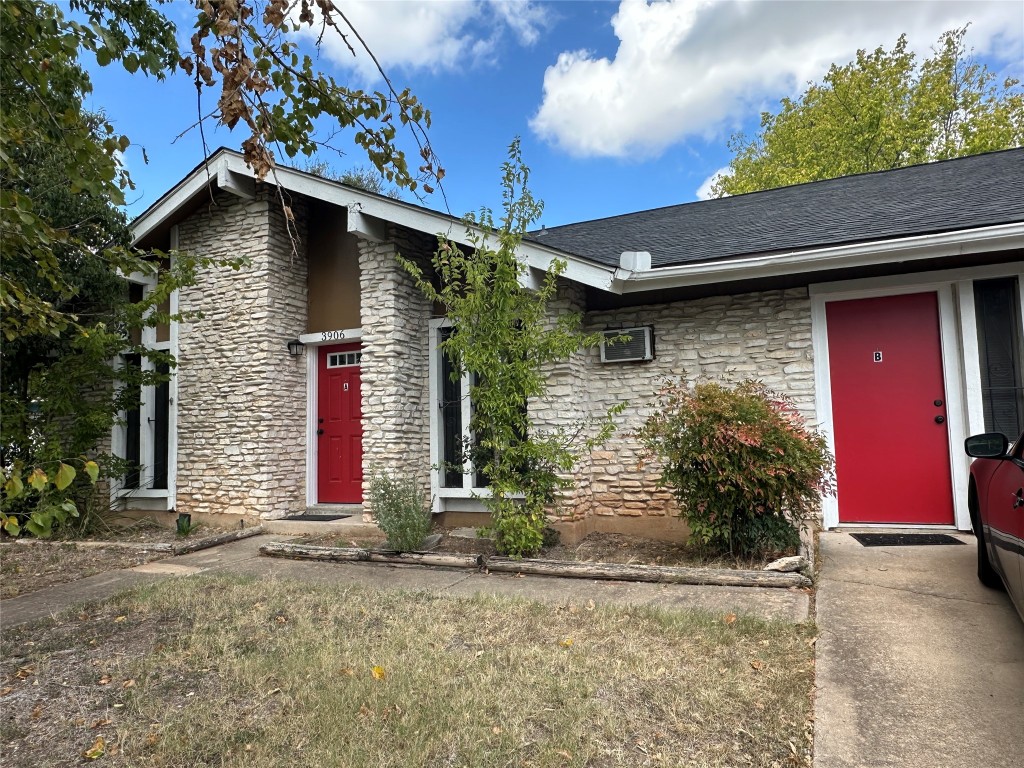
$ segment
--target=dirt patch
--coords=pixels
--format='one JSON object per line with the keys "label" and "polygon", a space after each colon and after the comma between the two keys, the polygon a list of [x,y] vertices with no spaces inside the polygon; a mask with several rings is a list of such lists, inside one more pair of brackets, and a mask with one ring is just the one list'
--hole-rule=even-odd
{"label": "dirt patch", "polygon": [[202,576],[148,587],[88,609],[5,632],[0,665],[0,752],[10,768],[81,766],[88,751],[109,766],[247,766],[364,765],[427,768],[455,765],[531,765],[537,768],[690,765],[713,767],[810,765],[811,698],[814,627],[687,611],[665,612],[570,603],[553,607],[509,598],[468,598]]}
{"label": "dirt patch", "polygon": [[56,585],[74,581],[100,573],[133,567],[169,556],[169,552],[119,547],[82,547],[66,542],[44,542],[30,541],[22,542],[7,540],[0,542],[0,599],[8,599]]}
{"label": "dirt patch", "polygon": [[174,530],[147,521],[130,526],[105,528],[74,540],[55,540],[43,541],[27,538],[15,540],[5,536],[0,539],[0,599],[8,599],[63,583],[67,583],[108,571],[130,568],[170,556],[169,547],[187,542],[192,543],[224,532],[217,529],[205,527],[193,530],[187,538],[179,537]]}
{"label": "dirt patch", "polygon": [[[632,535],[609,533],[592,533],[573,546],[559,543],[544,547],[535,557],[539,559],[585,562],[758,570],[762,569],[771,559],[751,559],[712,555],[692,545],[654,540]],[[441,542],[431,551],[493,556],[497,554],[493,541],[487,538],[469,538],[452,534],[458,529],[435,527],[433,532],[442,534]],[[378,548],[386,546],[386,536],[380,535],[366,535],[351,539],[328,535],[304,538],[301,543],[323,546]]]}

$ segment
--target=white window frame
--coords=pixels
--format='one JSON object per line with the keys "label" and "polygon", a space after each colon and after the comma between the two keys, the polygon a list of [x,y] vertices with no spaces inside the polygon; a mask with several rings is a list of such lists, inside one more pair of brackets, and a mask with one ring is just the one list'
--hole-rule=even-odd
{"label": "white window frame", "polygon": [[[145,487],[153,482],[152,463],[144,460],[153,455],[155,406],[154,387],[143,387],[139,409],[140,427],[140,455],[143,459],[138,488],[125,488],[116,483],[111,483],[111,501],[139,500],[143,503],[132,506],[148,507],[153,505],[166,511],[174,508],[176,497],[177,429],[178,416],[177,409],[178,387],[176,368],[172,367],[168,384],[168,435],[167,458],[167,489],[156,489]],[[178,354],[178,323],[172,320],[169,324],[169,339],[163,342],[156,341],[156,327],[144,326],[141,330],[141,342],[143,347],[157,351],[170,352],[177,360]],[[111,448],[114,455],[124,456],[127,440],[127,425],[119,424],[113,431]],[[128,282],[143,285],[144,297],[156,287],[156,278],[149,274],[133,273],[127,276]],[[169,297],[169,312],[172,316],[178,313],[178,291],[174,290]],[[171,250],[176,250],[178,236],[177,225],[171,229]],[[143,356],[141,363],[144,370],[154,370],[154,363]],[[128,415],[124,410],[118,413],[119,421],[124,421]]]}
{"label": "white window frame", "polygon": [[[952,488],[954,507],[954,528],[961,530],[971,530],[967,500],[970,460],[962,450],[966,436],[984,431],[982,411],[980,362],[977,338],[977,325],[973,296],[973,280],[1017,276],[1020,287],[1022,320],[1024,320],[1024,274],[1019,263],[1005,264],[815,284],[809,290],[812,306],[812,340],[815,370],[816,415],[819,427],[826,437],[830,451],[835,453],[826,313],[826,304],[832,301],[931,292],[938,296],[943,373],[945,380]],[[838,493],[823,499],[822,516],[824,529],[841,527]],[[880,524],[876,525],[850,524],[854,527],[890,527],[935,529],[950,526]]]}
{"label": "white window frame", "polygon": [[[439,405],[442,391],[440,354],[441,330],[453,326],[452,322],[446,318],[429,320],[429,366],[428,370],[430,407],[429,428],[430,434],[431,490],[433,510],[436,514],[446,510],[446,499],[476,499],[490,497],[491,489],[473,485],[476,475],[471,462],[467,459],[463,467],[463,486],[454,488],[442,486],[442,435]],[[462,375],[462,400],[461,407],[463,438],[469,438],[469,425],[472,414],[472,405],[469,397],[470,377],[468,372]]]}

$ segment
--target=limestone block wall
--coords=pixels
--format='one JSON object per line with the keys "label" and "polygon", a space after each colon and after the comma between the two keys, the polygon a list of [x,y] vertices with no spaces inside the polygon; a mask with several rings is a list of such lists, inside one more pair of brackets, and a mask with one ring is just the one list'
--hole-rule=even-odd
{"label": "limestone block wall", "polygon": [[[548,387],[545,396],[529,403],[529,413],[537,430],[574,429],[581,419],[586,418],[590,410],[589,395],[586,389],[586,351],[582,351],[551,366],[546,370]],[[549,512],[564,521],[575,521],[586,517],[591,510],[590,472],[578,471],[572,478],[573,485],[561,492],[558,505]],[[548,304],[548,315],[553,323],[559,317],[568,313],[584,314],[585,302],[585,289],[580,285],[564,280],[559,280],[557,297]],[[586,468],[590,461],[585,456],[579,468]],[[588,436],[584,432],[580,438]]]}
{"label": "limestone block wall", "polygon": [[644,325],[654,325],[656,359],[648,363],[600,363],[599,350],[589,350],[578,389],[586,393],[590,416],[595,418],[617,403],[628,401],[627,410],[617,419],[618,429],[609,442],[594,453],[580,473],[579,486],[589,490],[589,502],[583,505],[587,513],[602,516],[666,516],[678,511],[670,492],[655,488],[660,468],[651,462],[641,468],[639,443],[632,434],[653,411],[653,400],[660,386],[670,378],[692,381],[700,377],[737,381],[750,376],[791,397],[805,419],[812,423],[815,417],[814,373],[811,340],[811,310],[806,288],[700,299],[610,311],[593,311],[586,315],[586,328],[589,332]]}
{"label": "limestone block wall", "polygon": [[403,229],[391,227],[385,242],[359,241],[362,343],[361,377],[364,513],[371,514],[368,496],[370,478],[374,471],[388,472],[394,476],[415,478],[429,499],[430,481],[429,425],[431,410],[429,399],[428,330],[432,307],[396,259],[396,253],[425,265],[429,246],[428,240]]}
{"label": "limestone block wall", "polygon": [[306,362],[304,357],[289,357],[285,342],[305,332],[307,307],[305,236],[307,227],[306,209],[301,200],[290,200],[298,224],[298,254],[294,254],[278,198],[268,187],[262,185],[255,201],[245,201],[222,191],[211,204],[179,224],[178,248],[202,255],[222,259],[245,257],[249,262],[237,272],[227,267],[202,268],[195,286],[180,291],[179,310],[202,312],[202,317],[184,321],[179,329],[177,507],[180,512],[257,516],[269,520],[305,510],[306,418]]}

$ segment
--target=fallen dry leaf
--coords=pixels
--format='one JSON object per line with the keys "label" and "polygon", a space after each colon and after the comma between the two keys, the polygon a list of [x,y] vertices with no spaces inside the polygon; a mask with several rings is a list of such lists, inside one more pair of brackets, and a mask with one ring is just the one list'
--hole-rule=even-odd
{"label": "fallen dry leaf", "polygon": [[339,670],[340,674],[351,677],[355,675],[355,671],[349,667],[344,667]]}
{"label": "fallen dry leaf", "polygon": [[120,616],[115,617],[114,622],[116,623],[120,623],[126,621],[127,617],[128,616],[122,615],[118,615]]}
{"label": "fallen dry leaf", "polygon": [[98,736],[91,747],[82,752],[82,757],[89,760],[96,760],[103,756],[105,752],[106,744],[105,740],[102,736]]}
{"label": "fallen dry leaf", "polygon": [[568,648],[572,646],[574,642],[572,638],[565,638],[564,640],[560,641],[559,645],[564,648]]}
{"label": "fallen dry leaf", "polygon": [[135,686],[137,682],[133,679],[127,679],[122,684],[122,688],[127,689]]}
{"label": "fallen dry leaf", "polygon": [[572,754],[566,750],[556,750],[556,754],[561,756],[567,760],[572,760]]}
{"label": "fallen dry leaf", "polygon": [[15,675],[16,678],[23,680],[34,674],[35,674],[36,669],[35,665],[27,665],[19,668]]}
{"label": "fallen dry leaf", "polygon": [[98,685],[107,685],[112,681],[112,677],[108,675],[103,675],[98,681]]}
{"label": "fallen dry leaf", "polygon": [[724,616],[724,622],[728,625],[732,625],[737,619],[736,613],[731,613]]}
{"label": "fallen dry leaf", "polygon": [[102,718],[93,723],[91,727],[93,729],[97,729],[103,727],[112,723],[112,720],[108,718]]}
{"label": "fallen dry leaf", "polygon": [[146,736],[145,742],[145,746],[153,746],[157,744],[161,738],[159,733],[151,733]]}
{"label": "fallen dry leaf", "polygon": [[371,668],[371,673],[374,679],[379,680],[383,680],[386,676],[386,672],[384,668],[380,666],[375,666]]}
{"label": "fallen dry leaf", "polygon": [[755,659],[750,662],[751,667],[756,670],[761,670],[765,667],[765,663],[759,659]]}
{"label": "fallen dry leaf", "polygon": [[496,735],[500,734],[502,731],[501,727],[497,726],[493,726],[495,727],[492,727],[492,733]]}
{"label": "fallen dry leaf", "polygon": [[8,686],[0,690],[0,697],[5,696],[9,694],[14,691],[13,686]]}

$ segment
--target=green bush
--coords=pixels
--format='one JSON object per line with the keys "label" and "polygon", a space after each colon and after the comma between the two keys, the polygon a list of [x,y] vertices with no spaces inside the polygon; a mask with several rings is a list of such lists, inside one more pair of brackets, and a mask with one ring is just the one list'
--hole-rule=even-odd
{"label": "green bush", "polygon": [[654,411],[637,434],[649,455],[663,464],[662,482],[673,490],[695,541],[712,549],[740,556],[765,556],[797,547],[800,532],[820,509],[821,496],[833,490],[833,460],[823,436],[806,426],[790,401],[759,382],[747,380],[733,387],[706,381],[689,387],[680,382],[668,385],[660,393]]}
{"label": "green bush", "polygon": [[369,492],[373,513],[381,530],[385,533],[390,547],[397,551],[413,551],[419,548],[431,527],[432,517],[429,503],[414,480],[410,478],[394,479],[384,473],[372,476]]}
{"label": "green bush", "polygon": [[491,503],[492,527],[495,537],[495,545],[499,554],[506,555],[516,559],[534,556],[544,544],[546,520],[543,504],[531,504],[514,499],[500,497]]}

